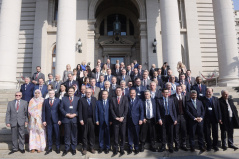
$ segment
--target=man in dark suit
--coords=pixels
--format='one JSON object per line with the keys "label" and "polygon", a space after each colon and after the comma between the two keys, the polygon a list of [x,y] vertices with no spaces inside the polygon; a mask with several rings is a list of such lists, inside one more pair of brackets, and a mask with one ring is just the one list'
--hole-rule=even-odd
{"label": "man in dark suit", "polygon": [[92,78],[95,78],[97,83],[98,81],[99,83],[100,73],[101,75],[100,71],[100,67],[98,66],[97,66],[95,68],[95,73],[92,73]]}
{"label": "man in dark suit", "polygon": [[[110,82],[109,81],[105,81],[104,84],[104,90],[108,92],[108,99],[110,100],[113,98],[111,97],[116,97],[115,91],[110,88]],[[103,90],[101,90],[99,94],[99,100],[102,100]]]}
{"label": "man in dark suit", "polygon": [[63,156],[65,156],[68,152],[71,146],[72,154],[73,155],[77,154],[76,153],[77,139],[77,125],[78,107],[78,103],[80,98],[74,96],[75,91],[74,87],[70,87],[68,91],[68,93],[69,97],[63,97],[61,103],[60,109],[62,116],[62,122],[64,125],[64,133],[65,149],[62,155]]}
{"label": "man in dark suit", "polygon": [[149,72],[150,77],[152,78],[154,73],[156,70],[156,65],[154,64],[152,64]]}
{"label": "man in dark suit", "polygon": [[80,89],[80,91],[77,96],[77,97],[82,98],[84,98],[86,95],[85,90],[86,92],[86,86],[84,85],[82,85]]}
{"label": "man in dark suit", "polygon": [[[213,96],[213,89],[211,88],[207,88],[206,93],[206,97],[202,98],[202,102],[204,106],[205,110],[204,125],[204,133],[207,145],[207,151],[211,151],[211,145],[215,151],[217,151],[219,150],[217,144],[218,146],[218,123],[222,124],[221,119],[221,112],[218,98]],[[212,130],[213,143],[212,145],[211,138],[211,128]]]}
{"label": "man in dark suit", "polygon": [[136,78],[135,81],[135,86],[132,88],[136,90],[136,93],[137,97],[138,97],[143,100],[144,96],[144,91],[147,89],[145,87],[141,85],[141,79],[140,78]]}
{"label": "man in dark suit", "polygon": [[198,143],[200,151],[205,151],[204,145],[203,130],[203,121],[205,113],[204,107],[201,101],[197,99],[197,91],[193,90],[191,92],[191,100],[187,101],[186,106],[186,112],[189,118],[189,120],[188,118],[190,128],[189,137],[190,149],[193,153],[195,150],[195,141],[194,141],[196,129],[197,131],[198,139]]}
{"label": "man in dark suit", "polygon": [[191,74],[191,70],[187,70],[186,75],[186,79],[189,83],[191,87],[192,86],[194,85],[196,81],[195,77],[192,77]]}
{"label": "man in dark suit", "polygon": [[[141,147],[140,151],[142,152],[144,151],[144,147],[146,140],[148,136],[149,135],[150,141],[151,150],[154,152],[156,152],[155,137],[155,127],[157,119],[156,112],[156,100],[153,98],[151,98],[150,92],[149,90],[145,90],[144,93],[145,99],[143,102],[144,116],[143,123],[141,127],[140,139]],[[148,135],[148,131],[149,133]]]}
{"label": "man in dark suit", "polygon": [[96,98],[97,101],[99,97],[99,94],[101,90],[100,88],[96,86],[96,79],[92,78],[90,79],[90,83],[92,91],[92,96]]}
{"label": "man in dark suit", "polygon": [[104,75],[100,75],[99,83],[98,81],[96,84],[96,86],[100,88],[100,90],[103,90],[104,88]]}
{"label": "man in dark suit", "polygon": [[62,83],[62,81],[60,81],[60,75],[55,75],[55,80],[56,81],[52,82],[53,87],[55,91],[55,93],[59,93],[60,87]]}
{"label": "man in dark suit", "polygon": [[131,81],[131,77],[127,75],[126,76],[126,71],[127,70],[123,69],[121,71],[121,76],[118,76],[118,81],[117,79],[119,85],[121,81],[123,80],[127,83],[125,84],[128,85],[128,82]]}
{"label": "man in dark suit", "polygon": [[191,97],[190,96],[190,92],[187,92],[186,87],[187,86],[183,84],[182,86],[181,84],[182,90],[182,95],[186,97],[186,101],[188,101]]}
{"label": "man in dark suit", "polygon": [[160,74],[160,78],[158,73],[156,70],[153,74],[153,78],[152,76],[151,81],[152,81],[156,78],[158,82],[158,86],[162,87],[161,88],[161,90],[164,86],[164,84],[162,80],[161,76]]}
{"label": "man in dark suit", "polygon": [[38,85],[39,81],[40,78],[43,79],[44,83],[45,81],[45,76],[42,72],[41,74],[41,67],[39,66],[37,66],[36,69],[37,72],[34,73],[32,77],[32,83],[36,85],[37,83]]}
{"label": "man in dark suit", "polygon": [[126,72],[128,72],[126,74],[131,77],[133,73],[132,69],[130,65],[128,65],[127,68]]}
{"label": "man in dark suit", "polygon": [[120,154],[123,155],[125,154],[124,150],[125,142],[126,124],[128,111],[128,99],[126,96],[122,96],[122,89],[119,87],[117,87],[116,92],[117,97],[113,97],[111,101],[110,108],[110,109],[112,116],[113,123],[114,137],[113,156],[117,155],[118,151],[118,141],[120,135],[121,144],[120,142]]}
{"label": "man in dark suit", "polygon": [[133,73],[131,75],[131,80],[134,81],[135,81],[136,78],[140,78],[141,80],[140,74],[139,76],[138,69],[136,68],[134,68]]}
{"label": "man in dark suit", "polygon": [[41,78],[37,81],[39,81],[39,84],[37,85],[35,85],[33,93],[33,97],[34,95],[34,93],[36,89],[39,89],[41,92],[43,98],[45,98],[45,97],[48,92],[47,85],[44,84],[44,80]]}
{"label": "man in dark suit", "polygon": [[[186,146],[187,131],[187,127],[186,120],[187,120],[186,115],[186,96],[182,95],[182,88],[179,84],[176,88],[176,94],[171,95],[170,98],[172,98],[174,101],[177,114],[177,123],[174,128],[174,133],[175,147],[175,151],[178,151],[179,149],[180,148],[185,151],[187,151],[188,150]],[[181,142],[180,140],[181,138]]]}
{"label": "man in dark suit", "polygon": [[133,149],[133,144],[134,146],[135,154],[138,154],[139,152],[139,138],[140,124],[141,126],[144,118],[144,115],[143,104],[141,100],[142,99],[136,98],[136,91],[135,89],[131,89],[130,92],[129,105],[127,121],[128,127],[128,139],[129,147],[128,154],[131,154]]}
{"label": "man in dark suit", "polygon": [[49,98],[44,100],[43,106],[42,109],[42,121],[44,126],[47,127],[47,135],[48,149],[45,154],[46,155],[52,152],[52,146],[53,142],[52,138],[53,132],[54,130],[54,134],[56,141],[56,153],[59,154],[60,152],[60,136],[59,125],[61,125],[61,121],[60,104],[60,99],[56,98],[55,97],[55,92],[52,88],[52,90],[49,90]]}
{"label": "man in dark suit", "polygon": [[143,69],[142,71],[142,65],[138,65],[138,72],[141,79],[142,79],[144,71]]}
{"label": "man in dark suit", "polygon": [[113,68],[113,64],[112,66],[110,59],[107,59],[106,66],[107,64],[107,69],[112,69]]}
{"label": "man in dark suit", "polygon": [[73,86],[73,85],[77,85],[79,89],[79,87],[78,82],[74,80],[73,79],[73,74],[71,73],[68,74],[68,79],[65,83],[66,87],[66,91],[68,92],[69,88]]}
{"label": "man in dark suit", "polygon": [[180,74],[180,78],[179,83],[180,85],[184,84],[186,86],[187,92],[190,92],[190,89],[191,87],[188,81],[185,80],[185,74]]}
{"label": "man in dark suit", "polygon": [[84,81],[86,77],[90,77],[88,75],[88,73],[85,69],[85,71],[83,71],[83,77],[79,78],[78,82],[79,84],[80,87],[83,83],[84,85]]}
{"label": "man in dark suit", "polygon": [[32,83],[30,83],[30,79],[29,77],[25,77],[25,82],[22,86],[21,84],[20,92],[22,92],[22,100],[24,100],[28,102],[32,99],[33,95],[33,93],[35,85]]}
{"label": "man in dark suit", "polygon": [[28,108],[28,102],[23,100],[21,100],[22,94],[21,92],[16,92],[15,95],[15,100],[11,101],[8,102],[6,114],[6,126],[11,128],[12,149],[12,150],[9,154],[9,155],[14,153],[18,151],[19,150],[22,154],[25,153],[24,147],[25,141],[25,126],[27,126],[28,122],[28,112],[27,114]]}
{"label": "man in dark suit", "polygon": [[156,89],[157,87],[156,83],[153,81],[151,82],[150,83],[150,90],[151,98],[155,99],[156,100],[160,98],[161,96],[162,98],[162,95],[161,90],[158,90]]}
{"label": "man in dark suit", "polygon": [[[102,93],[102,100],[98,100],[97,102],[96,109],[95,114],[96,112],[96,125],[99,125],[99,147],[98,153],[102,153],[103,150],[105,150],[105,153],[108,154],[110,149],[110,126],[112,123],[112,121],[110,113],[110,102],[108,98],[108,92],[105,90],[103,90]],[[105,148],[103,147],[105,146]],[[105,142],[105,145],[104,144]]]}
{"label": "man in dark suit", "polygon": [[196,84],[192,86],[192,90],[196,90],[197,92],[197,97],[200,101],[204,96],[205,98],[206,93],[206,89],[207,89],[206,85],[202,84],[202,80],[200,76],[196,77]]}
{"label": "man in dark suit", "polygon": [[143,86],[148,89],[149,89],[150,83],[151,81],[148,77],[148,71],[146,71],[143,73],[143,77],[141,81],[142,85]]}
{"label": "man in dark suit", "polygon": [[[172,70],[169,69],[167,72],[167,77],[166,75],[163,79],[165,83],[170,82],[171,82],[170,79],[172,75],[173,77],[173,73]],[[178,83],[178,81],[179,81],[177,77],[175,77],[175,82]]]}
{"label": "man in dark suit", "polygon": [[44,83],[46,83],[46,85],[52,84],[53,86],[54,79],[53,78],[53,74],[49,73],[48,76],[48,80]]}
{"label": "man in dark suit", "polygon": [[80,123],[83,127],[83,149],[82,154],[85,155],[86,155],[87,151],[88,140],[89,140],[90,146],[90,150],[94,155],[95,151],[94,149],[95,143],[95,123],[96,119],[95,117],[96,111],[95,113],[96,105],[96,98],[92,96],[92,89],[88,88],[86,90],[86,98],[81,98],[80,102],[79,103],[79,119]]}
{"label": "man in dark suit", "polygon": [[113,75],[110,73],[112,73],[111,69],[107,69],[107,75],[105,75],[105,81],[109,81],[111,84],[111,82]]}
{"label": "man in dark suit", "polygon": [[121,76],[121,71],[119,67],[121,66],[119,64],[115,64],[115,69],[113,73],[113,75],[117,77],[120,76]]}
{"label": "man in dark suit", "polygon": [[122,96],[126,96],[129,97],[129,88],[126,88],[126,83],[123,79],[120,83],[120,86],[122,90]]}
{"label": "man in dark suit", "polygon": [[226,136],[227,134],[228,142],[228,146],[229,148],[233,148],[234,150],[239,149],[233,143],[233,129],[239,127],[239,123],[238,112],[236,107],[234,104],[233,99],[228,98],[229,94],[229,92],[225,90],[222,90],[221,93],[222,97],[219,100],[221,112],[222,118],[222,124],[220,124],[221,133],[221,137],[222,145],[223,150],[227,150],[226,141]]}
{"label": "man in dark suit", "polygon": [[173,99],[172,99],[168,97],[169,92],[165,87],[162,91],[163,97],[157,100],[157,114],[159,125],[163,126],[162,127],[162,145],[160,149],[158,150],[161,152],[165,151],[166,147],[166,136],[168,136],[168,142],[169,152],[172,153],[173,153],[173,126],[177,124],[177,115],[174,102]]}
{"label": "man in dark suit", "polygon": [[109,87],[113,90],[116,90],[117,86],[118,88],[119,86],[117,83],[117,77],[113,76],[111,82],[111,86]]}

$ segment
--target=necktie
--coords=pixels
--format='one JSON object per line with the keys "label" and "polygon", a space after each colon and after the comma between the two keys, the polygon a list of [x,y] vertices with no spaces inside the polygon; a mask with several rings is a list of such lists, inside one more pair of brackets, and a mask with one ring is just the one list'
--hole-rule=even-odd
{"label": "necktie", "polygon": [[19,100],[17,100],[17,105],[16,110],[18,113],[19,105]]}
{"label": "necktie", "polygon": [[53,106],[53,99],[50,99],[50,106]]}
{"label": "necktie", "polygon": [[147,119],[150,119],[150,100],[147,100],[147,114],[146,115]]}
{"label": "necktie", "polygon": [[89,107],[91,103],[90,104],[90,99],[88,98],[87,100]]}
{"label": "necktie", "polygon": [[42,86],[39,86],[40,92],[42,90]]}
{"label": "necktie", "polygon": [[120,97],[117,97],[118,104],[120,104]]}
{"label": "necktie", "polygon": [[146,86],[146,80],[144,80],[144,86]]}
{"label": "necktie", "polygon": [[94,95],[94,87],[92,87],[92,95]]}
{"label": "necktie", "polygon": [[108,75],[107,79],[109,82],[110,77]]}
{"label": "necktie", "polygon": [[188,81],[190,85],[190,77],[188,77]]}
{"label": "necktie", "polygon": [[201,93],[201,84],[199,84],[199,89]]}
{"label": "necktie", "polygon": [[153,92],[151,92],[151,98],[155,98],[155,93]]}
{"label": "necktie", "polygon": [[125,93],[123,92],[125,92],[125,88],[122,92],[123,97]]}
{"label": "necktie", "polygon": [[106,105],[106,101],[104,100],[103,105],[105,110]]}
{"label": "necktie", "polygon": [[131,107],[133,104],[133,99],[131,99]]}
{"label": "necktie", "polygon": [[29,84],[25,84],[25,91],[27,89],[27,85]]}
{"label": "necktie", "polygon": [[179,95],[179,100],[181,100],[181,95]]}
{"label": "necktie", "polygon": [[36,74],[36,78],[37,80],[38,76],[39,73]]}
{"label": "necktie", "polygon": [[56,82],[55,90],[56,88],[57,90],[58,84],[58,82]]}
{"label": "necktie", "polygon": [[125,80],[125,76],[123,76],[123,80]]}
{"label": "necktie", "polygon": [[197,109],[196,102],[194,99],[193,102],[195,109]]}
{"label": "necktie", "polygon": [[167,116],[168,114],[168,103],[166,99],[165,100],[165,110]]}

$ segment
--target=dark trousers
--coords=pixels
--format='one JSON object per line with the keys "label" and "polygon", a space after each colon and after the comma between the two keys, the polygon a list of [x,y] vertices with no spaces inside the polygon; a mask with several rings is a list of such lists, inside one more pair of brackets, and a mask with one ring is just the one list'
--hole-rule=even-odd
{"label": "dark trousers", "polygon": [[110,149],[110,131],[109,124],[108,126],[105,122],[101,125],[100,123],[99,128],[99,145],[101,149],[104,149],[104,145],[105,143],[105,148],[108,149]]}
{"label": "dark trousers", "polygon": [[70,121],[69,123],[65,123],[64,125],[64,129],[65,137],[64,135],[65,149],[67,152],[68,150],[69,152],[70,146],[72,150],[75,150],[77,145],[77,123],[74,123]]}
{"label": "dark trousers", "polygon": [[[186,146],[187,131],[186,122],[184,115],[178,115],[177,119],[177,123],[174,127],[174,137],[175,147],[179,148],[181,146]],[[181,143],[180,140],[180,135],[181,137]]]}
{"label": "dark trousers", "polygon": [[[162,130],[162,146],[165,146],[167,141],[168,144],[168,146],[171,150],[173,147],[173,125],[174,127],[173,121],[170,115],[165,115],[164,119],[161,121],[163,121]],[[167,140],[167,138],[168,139],[168,143]]]}
{"label": "dark trousers", "polygon": [[[227,134],[228,142],[228,146],[232,146],[233,144],[233,122],[232,118],[230,118],[228,123],[223,123],[223,125],[221,125],[220,126],[221,132],[221,136],[222,146],[226,146],[226,136]],[[227,124],[227,129],[224,125],[224,124]]]}
{"label": "dark trousers", "polygon": [[203,121],[200,123],[199,123],[196,121],[190,121],[189,125],[190,127],[189,135],[189,139],[190,147],[193,148],[195,147],[195,141],[194,141],[196,129],[197,129],[198,141],[199,148],[203,147],[204,145],[203,130]]}
{"label": "dark trousers", "polygon": [[135,126],[132,120],[132,118],[129,118],[128,123],[128,137],[129,149],[133,150],[131,149],[133,149],[133,145],[134,145],[134,149],[137,150],[139,149],[139,134],[140,126],[138,124],[136,125]]}
{"label": "dark trousers", "polygon": [[87,124],[86,121],[83,126],[83,149],[87,149],[88,145],[88,138],[89,140],[90,148],[93,149],[94,149],[95,141],[95,125],[92,118],[88,118],[87,120]]}
{"label": "dark trousers", "polygon": [[25,138],[25,128],[24,124],[23,126],[21,126],[17,124],[17,126],[13,127],[11,127],[12,141],[12,149],[17,151],[19,147],[20,150],[24,150]]}
{"label": "dark trousers", "polygon": [[120,135],[121,142],[120,143],[120,149],[123,150],[124,150],[125,142],[126,125],[126,122],[121,122],[123,123],[116,121],[113,123],[114,137],[114,150],[118,151],[118,147],[119,135]]}
{"label": "dark trousers", "polygon": [[141,129],[140,137],[140,141],[143,147],[144,143],[145,144],[147,137],[148,133],[150,136],[150,141],[152,148],[155,148],[155,120],[154,118],[152,119],[147,119],[147,122],[142,124]]}
{"label": "dark trousers", "polygon": [[47,135],[48,145],[48,149],[52,149],[52,143],[53,145],[52,136],[54,130],[54,135],[56,139],[56,148],[59,149],[60,149],[60,137],[59,126],[56,122],[56,124],[51,123],[47,123]]}
{"label": "dark trousers", "polygon": [[[218,122],[217,124],[215,117],[214,119],[212,118],[208,118],[206,119],[205,117],[204,124],[204,132],[205,138],[207,145],[208,148],[211,148],[211,146],[216,147],[218,143]],[[211,139],[211,135],[212,133],[213,140],[213,145]],[[212,132],[211,131],[212,129]]]}

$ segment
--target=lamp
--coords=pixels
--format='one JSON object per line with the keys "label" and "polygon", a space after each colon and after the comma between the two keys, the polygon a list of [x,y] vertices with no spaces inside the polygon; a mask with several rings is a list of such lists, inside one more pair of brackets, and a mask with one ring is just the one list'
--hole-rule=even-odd
{"label": "lamp", "polygon": [[154,41],[152,45],[154,47],[153,52],[154,53],[156,53],[156,50],[157,42],[155,38]]}
{"label": "lamp", "polygon": [[78,53],[82,53],[81,46],[82,48],[82,43],[80,38],[77,43]]}

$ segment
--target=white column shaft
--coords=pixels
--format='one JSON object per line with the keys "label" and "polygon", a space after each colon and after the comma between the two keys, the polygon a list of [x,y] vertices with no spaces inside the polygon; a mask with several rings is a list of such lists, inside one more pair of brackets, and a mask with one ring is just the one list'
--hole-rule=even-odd
{"label": "white column shaft", "polygon": [[66,69],[66,64],[70,64],[72,68],[75,67],[75,61],[76,41],[76,0],[59,0],[58,11],[58,17],[57,24],[58,28],[57,32],[57,36],[56,57],[56,74],[58,74],[62,75],[64,70]]}
{"label": "white column shaft", "polygon": [[177,65],[178,61],[182,61],[181,50],[180,28],[179,17],[178,7],[178,3],[177,0],[161,0],[160,3],[161,24],[162,28],[162,43],[163,57],[163,61],[168,63],[173,72],[174,75],[177,75]]}
{"label": "white column shaft", "polygon": [[213,5],[216,34],[217,44],[218,53],[219,67],[219,79],[221,82],[230,83],[229,81],[234,80],[238,78],[238,54],[237,41],[235,25],[235,21],[233,12],[232,1],[230,0],[213,0]]}
{"label": "white column shaft", "polygon": [[1,12],[0,23],[0,75],[1,73],[0,80],[0,88],[16,88],[16,82],[17,60],[18,44],[20,24],[21,10],[22,0],[2,0]]}

